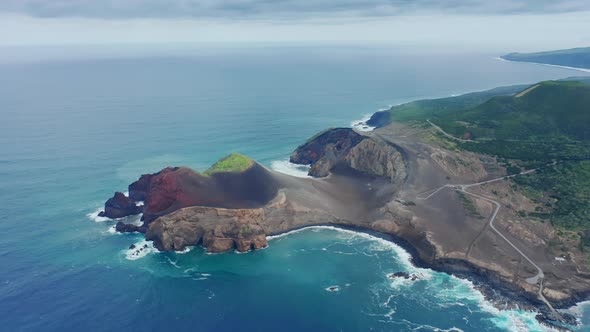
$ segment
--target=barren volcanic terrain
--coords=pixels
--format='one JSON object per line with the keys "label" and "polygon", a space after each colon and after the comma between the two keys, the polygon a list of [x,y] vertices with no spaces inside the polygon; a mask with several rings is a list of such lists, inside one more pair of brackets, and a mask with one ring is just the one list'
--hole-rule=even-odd
{"label": "barren volcanic terrain", "polygon": [[[413,263],[485,282],[484,292],[493,290],[522,304],[541,309],[545,318],[564,320],[552,307],[568,305],[584,299],[590,290],[590,277],[583,253],[574,242],[557,249],[550,244],[560,238],[552,223],[532,222],[526,216],[540,210],[539,202],[532,200],[511,180],[553,165],[558,161],[509,173],[507,166],[495,157],[458,148],[457,143],[471,142],[471,134],[458,139],[427,119],[424,123],[404,124],[382,121],[378,129],[363,134],[348,128],[336,128],[319,133],[297,148],[289,158],[292,163],[310,166],[308,178],[295,177],[270,170],[244,156],[235,154],[226,157],[202,174],[184,167],[167,168],[158,173],[144,175],[129,186],[129,198],[119,192],[105,204],[104,216],[115,218],[143,212],[143,225],[126,224],[122,219],[116,229],[122,232],[141,232],[161,250],[183,250],[188,246],[202,245],[208,252],[222,252],[235,249],[240,252],[267,247],[267,236],[313,225],[333,225],[370,231],[391,236],[415,254]],[[522,93],[511,98],[523,98]]]}

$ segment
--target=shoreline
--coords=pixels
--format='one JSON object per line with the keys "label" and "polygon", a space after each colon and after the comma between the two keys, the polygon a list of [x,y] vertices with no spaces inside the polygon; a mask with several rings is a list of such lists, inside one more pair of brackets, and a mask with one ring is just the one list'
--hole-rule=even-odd
{"label": "shoreline", "polygon": [[[308,225],[281,232],[276,232],[266,236],[268,240],[277,239],[309,229],[324,229],[356,233],[361,236],[365,235],[386,241],[398,247],[409,255],[408,262],[411,266],[418,268],[446,274],[471,283],[474,290],[479,292],[487,303],[497,310],[501,311],[508,310],[520,310],[535,313],[538,322],[542,325],[557,331],[570,331],[570,329],[553,322],[547,318],[547,308],[545,303],[530,294],[499,278],[493,272],[487,271],[463,260],[457,259],[436,259],[431,263],[427,262],[420,257],[416,248],[402,237],[392,234],[380,232],[360,226],[331,224],[318,224],[316,225]],[[578,294],[580,298],[573,298],[555,303],[554,307],[563,313],[569,313],[582,305],[590,305],[590,291],[586,294]],[[580,324],[580,317],[571,315],[576,319],[577,324]]]}
{"label": "shoreline", "polygon": [[[538,299],[530,297],[528,293],[522,291],[503,281],[498,278],[494,278],[493,274],[475,266],[466,261],[455,259],[437,259],[433,263],[429,263],[420,258],[417,249],[406,240],[399,236],[392,234],[380,232],[359,226],[331,224],[323,223],[325,224],[308,225],[281,232],[277,232],[267,235],[267,239],[271,240],[280,238],[309,229],[327,229],[347,231],[370,236],[387,241],[399,247],[410,255],[409,263],[416,267],[443,273],[467,280],[473,283],[475,288],[483,294],[486,299],[495,307],[500,310],[510,309],[510,307],[501,307],[499,301],[502,300],[509,300],[513,303],[511,307],[518,307],[525,310],[534,311],[538,313],[543,312],[539,308],[544,308],[545,304]],[[590,299],[577,300],[573,299],[570,301],[562,301],[555,305],[559,310],[566,310],[586,302],[590,303]]]}
{"label": "shoreline", "polygon": [[[498,273],[479,267],[465,259],[457,258],[440,258],[424,256],[424,260],[420,255],[421,249],[427,248],[434,245],[428,240],[412,244],[412,237],[408,240],[396,234],[380,232],[373,229],[373,225],[364,225],[360,222],[355,225],[351,223],[342,224],[328,223],[311,224],[300,226],[287,230],[265,234],[266,240],[272,240],[308,229],[333,229],[337,231],[342,230],[369,236],[386,241],[400,248],[409,255],[408,261],[412,266],[446,274],[470,282],[474,289],[478,291],[489,304],[496,309],[503,310],[520,309],[538,314],[537,319],[541,324],[558,329],[560,327],[552,325],[547,319],[547,309],[545,304],[533,294],[520,289],[515,283],[502,279]],[[556,309],[570,309],[587,301],[590,297],[590,292],[576,294],[566,299],[559,301],[554,301]],[[367,113],[361,120],[355,120],[349,124],[354,130],[363,131],[371,131],[376,128],[365,124],[370,117]],[[278,172],[289,175],[295,175],[276,169],[271,162],[270,168]],[[569,69],[587,71],[582,69],[555,65],[548,65]],[[281,160],[283,167],[291,166],[289,160]],[[513,61],[497,58],[503,61],[518,62],[522,61]],[[187,251],[174,251],[179,254]],[[391,109],[391,105],[386,110]]]}
{"label": "shoreline", "polygon": [[[355,233],[360,236],[368,236],[376,240],[380,239],[400,248],[404,252],[408,254],[407,263],[414,267],[446,274],[470,283],[473,289],[479,292],[490,306],[500,311],[509,310],[521,310],[535,313],[538,317],[543,317],[546,312],[545,304],[538,299],[497,277],[494,273],[480,268],[460,259],[436,259],[431,262],[427,262],[420,257],[418,249],[405,239],[394,234],[380,232],[366,227],[347,224],[343,225],[326,223],[306,225],[283,231],[269,233],[265,236],[269,241],[280,238],[309,229],[328,229]],[[152,250],[151,241],[141,240],[141,244],[147,247],[140,249],[141,254],[131,254],[129,250],[123,250],[128,260],[132,261],[143,258],[149,254],[161,252]],[[583,294],[586,297],[574,298],[556,303],[555,307],[561,310],[570,310],[588,301],[588,294]],[[559,327],[543,321],[543,319],[537,320],[546,326],[558,329]],[[188,251],[173,251],[178,254],[182,254]],[[264,249],[271,248],[270,242]],[[399,259],[404,260],[404,257],[398,255]]]}
{"label": "shoreline", "polygon": [[558,68],[573,70],[589,73],[590,75],[590,69],[586,68],[575,67],[560,65],[550,64],[537,62],[525,61],[518,61],[505,59],[501,57],[496,57],[498,60],[507,62],[518,63],[526,63],[540,65],[553,67]]}

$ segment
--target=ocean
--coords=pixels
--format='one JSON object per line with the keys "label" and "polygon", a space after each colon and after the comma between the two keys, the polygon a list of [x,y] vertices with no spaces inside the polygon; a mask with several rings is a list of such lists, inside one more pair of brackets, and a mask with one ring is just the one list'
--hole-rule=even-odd
{"label": "ocean", "polygon": [[[289,153],[315,133],[328,127],[351,126],[379,109],[416,99],[442,97],[503,86],[589,74],[565,68],[499,61],[494,53],[374,46],[271,45],[249,47],[195,47],[183,52],[151,52],[149,47],[125,56],[81,53],[77,56],[43,58],[44,49],[15,50],[29,56],[0,59],[0,176],[0,331],[158,331],[162,330],[235,331],[543,331],[531,311],[495,309],[467,280],[412,266],[409,254],[393,243],[365,234],[323,227],[306,229],[272,238],[267,249],[243,254],[231,253],[208,255],[199,247],[183,253],[163,253],[153,249],[138,257],[127,248],[132,244],[145,244],[139,234],[114,234],[112,221],[97,217],[97,212],[114,191],[122,191],[142,173],[155,172],[168,165],[186,165],[201,171],[230,152],[241,152],[276,170],[297,175],[305,172],[288,163]],[[389,279],[387,274],[402,271],[419,275],[419,280]],[[574,309],[584,324],[590,324],[590,307],[581,306]]]}

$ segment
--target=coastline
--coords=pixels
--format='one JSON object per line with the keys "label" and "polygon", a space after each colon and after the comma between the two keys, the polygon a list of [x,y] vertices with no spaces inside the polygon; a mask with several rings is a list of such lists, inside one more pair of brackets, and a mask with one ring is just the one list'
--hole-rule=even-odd
{"label": "coastline", "polygon": [[[347,224],[343,225],[330,223],[318,223],[293,228],[288,230],[270,233],[266,235],[269,241],[280,238],[309,229],[331,229],[337,231],[343,231],[355,233],[361,236],[366,236],[386,241],[399,248],[408,255],[408,263],[414,267],[447,274],[470,283],[470,287],[479,292],[490,306],[498,310],[521,310],[534,313],[542,317],[545,308],[543,303],[529,294],[500,279],[493,273],[474,266],[466,261],[454,259],[436,259],[432,262],[427,262],[420,257],[419,250],[408,241],[401,237],[394,234],[380,232],[369,228]],[[152,253],[160,252],[153,249],[152,241],[143,240],[134,244],[134,249],[122,250],[128,260],[133,261],[140,259]],[[579,298],[561,302],[556,304],[556,308],[568,310],[583,303],[586,298]],[[558,328],[540,319],[538,320],[547,327]],[[182,250],[174,253],[185,253],[191,250]],[[269,248],[273,245],[269,244],[265,249]],[[132,252],[139,249],[137,253]]]}
{"label": "coastline", "polygon": [[[548,312],[545,303],[528,293],[503,280],[491,272],[475,266],[467,261],[456,259],[438,259],[430,263],[420,258],[417,248],[401,237],[391,234],[380,232],[359,226],[331,224],[318,224],[298,227],[287,231],[273,233],[266,236],[269,241],[285,237],[309,229],[324,229],[354,233],[361,236],[367,236],[386,241],[408,254],[408,263],[413,267],[446,274],[470,283],[473,289],[481,294],[486,302],[497,310],[522,310],[536,314],[537,321],[542,325],[556,331],[571,331],[566,327],[555,324],[545,316]],[[568,300],[558,302],[553,306],[562,312],[569,314],[584,305],[590,305],[590,291],[576,299],[572,298]],[[580,323],[580,317],[571,315]]]}
{"label": "coastline", "polygon": [[[281,232],[277,232],[267,235],[267,239],[272,240],[280,238],[309,229],[327,229],[340,230],[357,233],[370,236],[387,241],[399,247],[409,254],[410,258],[410,263],[417,268],[422,268],[444,273],[473,282],[477,289],[481,291],[491,303],[497,304],[496,309],[507,309],[507,307],[501,307],[498,300],[505,299],[509,299],[514,303],[514,307],[518,306],[521,308],[528,307],[532,310],[533,308],[538,309],[536,305],[543,306],[543,302],[538,300],[534,301],[523,301],[523,297],[515,293],[516,289],[512,290],[507,285],[496,278],[498,283],[502,287],[492,287],[492,285],[488,285],[490,279],[478,272],[479,268],[475,267],[467,262],[456,260],[435,260],[434,264],[429,263],[420,258],[418,251],[415,247],[406,240],[401,237],[391,234],[380,232],[359,226],[331,224],[325,223],[324,224],[308,225]],[[463,265],[466,269],[462,271],[458,269],[444,268],[447,263],[454,263],[458,265]],[[498,294],[498,291],[505,292],[511,290],[508,294]],[[564,304],[564,308],[572,305]],[[575,304],[580,302],[572,302]]]}
{"label": "coastline", "polygon": [[501,61],[517,63],[527,63],[539,65],[548,66],[558,68],[573,70],[589,73],[590,73],[590,69],[586,68],[574,67],[561,65],[557,65],[544,63],[525,61],[517,61],[505,59],[501,57],[497,57],[494,59],[497,59]]}
{"label": "coastline", "polygon": [[[482,268],[466,260],[454,258],[434,258],[425,260],[420,257],[420,248],[426,248],[434,243],[427,240],[423,243],[412,243],[400,236],[387,232],[379,232],[366,225],[359,225],[327,223],[309,224],[274,233],[270,233],[265,235],[268,240],[272,240],[307,229],[322,228],[349,231],[370,236],[387,241],[399,247],[410,256],[409,262],[413,267],[428,269],[436,272],[440,272],[470,282],[474,289],[483,295],[484,299],[495,308],[499,310],[508,310],[513,309],[524,310],[539,314],[537,320],[542,323],[555,328],[559,326],[552,326],[547,320],[545,304],[538,299],[534,295],[518,289],[515,285],[501,278],[499,274]],[[577,294],[562,301],[556,301],[556,307],[560,309],[569,309],[587,300],[590,292]],[[371,131],[375,128],[365,124],[369,117],[365,115],[362,120],[351,122],[351,127],[359,131]],[[283,160],[283,167],[290,166],[288,161]],[[302,177],[308,177],[302,174],[298,174]],[[281,172],[271,165],[274,170]]]}

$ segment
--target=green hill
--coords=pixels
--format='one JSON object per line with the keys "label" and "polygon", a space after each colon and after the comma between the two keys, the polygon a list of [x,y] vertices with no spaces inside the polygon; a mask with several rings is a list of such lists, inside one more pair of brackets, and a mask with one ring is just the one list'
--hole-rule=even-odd
{"label": "green hill", "polygon": [[248,169],[254,165],[254,161],[247,157],[243,155],[237,153],[233,153],[221,159],[204,172],[202,173],[207,176],[212,175],[216,173],[227,172],[237,173],[242,172]]}
{"label": "green hill", "polygon": [[590,47],[583,48],[578,48],[562,50],[531,53],[513,53],[502,56],[501,58],[511,61],[539,63],[565,66],[590,69]]}
{"label": "green hill", "polygon": [[557,162],[534,173],[513,178],[514,184],[541,206],[536,212],[527,214],[530,219],[542,221],[548,220],[559,229],[576,231],[581,237],[581,245],[590,247],[590,78],[576,78],[559,81],[548,81],[526,86],[504,88],[503,93],[491,96],[475,104],[478,99],[485,98],[485,93],[449,98],[414,102],[394,107],[387,112],[388,120],[402,122],[426,128],[432,128],[427,119],[449,134],[458,138],[465,137],[469,132],[470,141],[453,140],[436,131],[440,140],[447,141],[457,148],[495,156],[508,167],[508,171],[515,173],[524,168],[533,168]]}
{"label": "green hill", "polygon": [[514,159],[543,161],[551,159],[573,158],[583,155],[590,155],[589,143],[590,139],[590,85],[576,81],[550,81],[539,83],[527,88],[512,96],[496,96],[477,106],[461,110],[456,110],[439,114],[431,114],[430,119],[448,133],[462,138],[468,131],[477,144],[465,143],[463,148]]}
{"label": "green hill", "polygon": [[377,112],[367,121],[368,126],[381,127],[386,125],[393,121],[402,121],[423,120],[434,115],[447,112],[461,110],[478,105],[495,96],[507,96],[512,95],[526,88],[527,84],[514,86],[500,87],[485,91],[469,93],[458,96],[436,99],[431,99],[419,100],[399,105],[393,106],[388,110]]}

